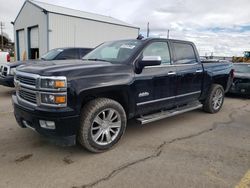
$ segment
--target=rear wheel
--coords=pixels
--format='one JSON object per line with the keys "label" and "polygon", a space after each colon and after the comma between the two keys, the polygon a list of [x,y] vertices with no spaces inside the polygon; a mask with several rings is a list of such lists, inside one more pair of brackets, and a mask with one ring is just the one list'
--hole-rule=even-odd
{"label": "rear wheel", "polygon": [[225,94],[224,89],[221,85],[215,84],[213,84],[209,91],[207,98],[204,103],[203,106],[204,111],[211,113],[217,113],[222,107],[224,100],[224,96]]}
{"label": "rear wheel", "polygon": [[78,138],[79,143],[83,146],[88,150],[92,152],[103,152],[109,149],[115,145],[121,138],[125,131],[127,121],[126,120],[126,114],[122,106],[117,102],[113,100],[104,98],[100,98],[89,102],[83,109],[82,112],[81,123],[79,131]]}

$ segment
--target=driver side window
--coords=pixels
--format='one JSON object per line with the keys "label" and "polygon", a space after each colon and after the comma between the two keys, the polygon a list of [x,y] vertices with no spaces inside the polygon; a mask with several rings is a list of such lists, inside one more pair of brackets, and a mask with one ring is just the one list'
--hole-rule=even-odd
{"label": "driver side window", "polygon": [[150,44],[144,49],[143,54],[143,56],[160,56],[162,60],[162,63],[160,64],[170,64],[170,55],[169,48],[167,42],[154,42]]}

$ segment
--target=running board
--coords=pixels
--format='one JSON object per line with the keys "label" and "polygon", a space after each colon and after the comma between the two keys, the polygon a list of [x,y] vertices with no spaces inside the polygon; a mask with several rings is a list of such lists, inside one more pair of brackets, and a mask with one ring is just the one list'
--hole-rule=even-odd
{"label": "running board", "polygon": [[158,112],[153,114],[146,115],[136,119],[139,123],[143,125],[149,123],[160,120],[165,118],[170,117],[184,113],[190,111],[201,108],[202,106],[202,104],[198,102],[197,102],[181,107],[167,111]]}

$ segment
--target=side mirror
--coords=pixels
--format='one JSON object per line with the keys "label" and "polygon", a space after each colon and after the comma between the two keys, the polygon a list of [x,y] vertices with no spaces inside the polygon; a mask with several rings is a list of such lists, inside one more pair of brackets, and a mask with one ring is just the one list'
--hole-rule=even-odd
{"label": "side mirror", "polygon": [[160,56],[144,56],[141,61],[140,59],[139,62],[138,61],[140,67],[143,68],[146,66],[155,66],[160,65],[162,61]]}

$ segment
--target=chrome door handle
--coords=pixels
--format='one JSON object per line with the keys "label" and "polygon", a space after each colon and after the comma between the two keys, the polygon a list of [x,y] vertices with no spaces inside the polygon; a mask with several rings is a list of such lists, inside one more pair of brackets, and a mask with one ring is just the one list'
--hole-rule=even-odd
{"label": "chrome door handle", "polygon": [[169,73],[168,71],[168,75],[176,75],[176,72],[174,72],[170,71]]}
{"label": "chrome door handle", "polygon": [[200,73],[204,71],[200,69],[199,69],[195,71],[197,72],[195,73]]}

